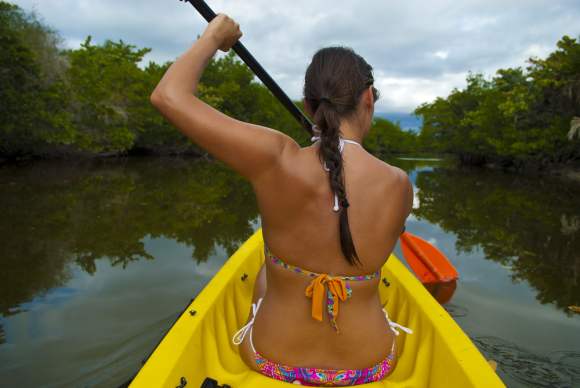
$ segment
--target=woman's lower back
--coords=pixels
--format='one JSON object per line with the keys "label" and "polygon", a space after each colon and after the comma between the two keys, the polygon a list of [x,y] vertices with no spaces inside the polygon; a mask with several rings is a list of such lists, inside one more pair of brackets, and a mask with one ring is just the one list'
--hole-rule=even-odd
{"label": "woman's lower back", "polygon": [[[351,282],[352,296],[340,304],[340,314],[337,321],[341,333],[336,332],[329,323],[328,317],[325,313],[321,322],[313,319],[311,312],[311,300],[306,297],[304,293],[295,291],[304,287],[293,285],[292,290],[276,287],[274,281],[269,284],[253,326],[253,343],[257,352],[267,359],[282,364],[300,367],[334,369],[363,369],[375,365],[388,356],[393,346],[394,334],[390,329],[380,303],[377,288],[379,279],[375,279],[362,282]],[[245,362],[252,368],[258,370],[247,336],[241,350]]]}

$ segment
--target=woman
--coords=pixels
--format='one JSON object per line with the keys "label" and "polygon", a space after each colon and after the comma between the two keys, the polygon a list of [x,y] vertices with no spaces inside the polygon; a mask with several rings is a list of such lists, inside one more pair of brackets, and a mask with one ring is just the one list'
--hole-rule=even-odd
{"label": "woman", "polygon": [[266,259],[255,285],[253,306],[248,323],[234,336],[242,357],[249,367],[272,378],[307,385],[353,385],[382,379],[391,373],[396,363],[395,337],[398,325],[389,321],[380,303],[378,291],[380,269],[392,251],[412,207],[413,191],[408,177],[403,171],[372,156],[360,145],[370,129],[377,93],[373,85],[372,67],[350,49],[338,47],[325,48],[316,53],[306,72],[304,91],[305,110],[314,120],[318,134],[313,145],[302,148],[291,138],[276,130],[236,120],[217,111],[194,96],[201,73],[217,49],[227,52],[242,35],[238,23],[220,13],[191,48],[174,62],[151,95],[151,101],[166,118],[196,143],[250,181],[256,194],[262,220]]}

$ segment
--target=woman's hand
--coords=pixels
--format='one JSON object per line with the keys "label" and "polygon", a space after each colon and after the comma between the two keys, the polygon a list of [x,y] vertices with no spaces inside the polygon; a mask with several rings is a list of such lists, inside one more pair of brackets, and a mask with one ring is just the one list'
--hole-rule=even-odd
{"label": "woman's hand", "polygon": [[214,39],[218,47],[222,51],[227,52],[240,38],[243,35],[239,28],[239,24],[225,14],[219,13],[208,25],[203,35]]}

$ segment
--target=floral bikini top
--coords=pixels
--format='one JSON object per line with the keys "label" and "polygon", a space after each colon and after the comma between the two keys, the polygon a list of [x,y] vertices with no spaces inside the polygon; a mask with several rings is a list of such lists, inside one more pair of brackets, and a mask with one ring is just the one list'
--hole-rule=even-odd
{"label": "floral bikini top", "polygon": [[318,321],[322,321],[324,297],[326,293],[326,308],[330,323],[338,334],[340,331],[336,322],[339,312],[339,302],[343,302],[352,296],[352,290],[348,281],[358,281],[374,279],[380,275],[380,270],[371,274],[355,276],[332,276],[328,274],[316,273],[287,263],[273,255],[265,243],[264,246],[265,257],[269,258],[271,262],[293,272],[303,274],[313,278],[305,291],[305,296],[312,299],[312,317]]}

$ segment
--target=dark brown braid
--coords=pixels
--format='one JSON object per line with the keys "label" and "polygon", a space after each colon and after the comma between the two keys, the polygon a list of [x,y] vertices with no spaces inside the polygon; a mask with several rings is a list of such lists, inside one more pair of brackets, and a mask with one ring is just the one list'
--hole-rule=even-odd
{"label": "dark brown braid", "polygon": [[[342,47],[327,47],[319,50],[314,56],[306,72],[304,90],[304,97],[310,106],[314,115],[313,119],[320,132],[320,142],[319,157],[329,170],[329,180],[332,192],[338,196],[340,208],[339,226],[341,249],[347,261],[352,265],[361,264],[353,242],[349,226],[347,209],[349,205],[345,190],[343,161],[339,148],[340,124],[342,119],[350,116],[355,113],[361,94],[374,83],[371,66],[350,48]],[[378,97],[378,93],[373,86],[373,91],[375,102]]]}

